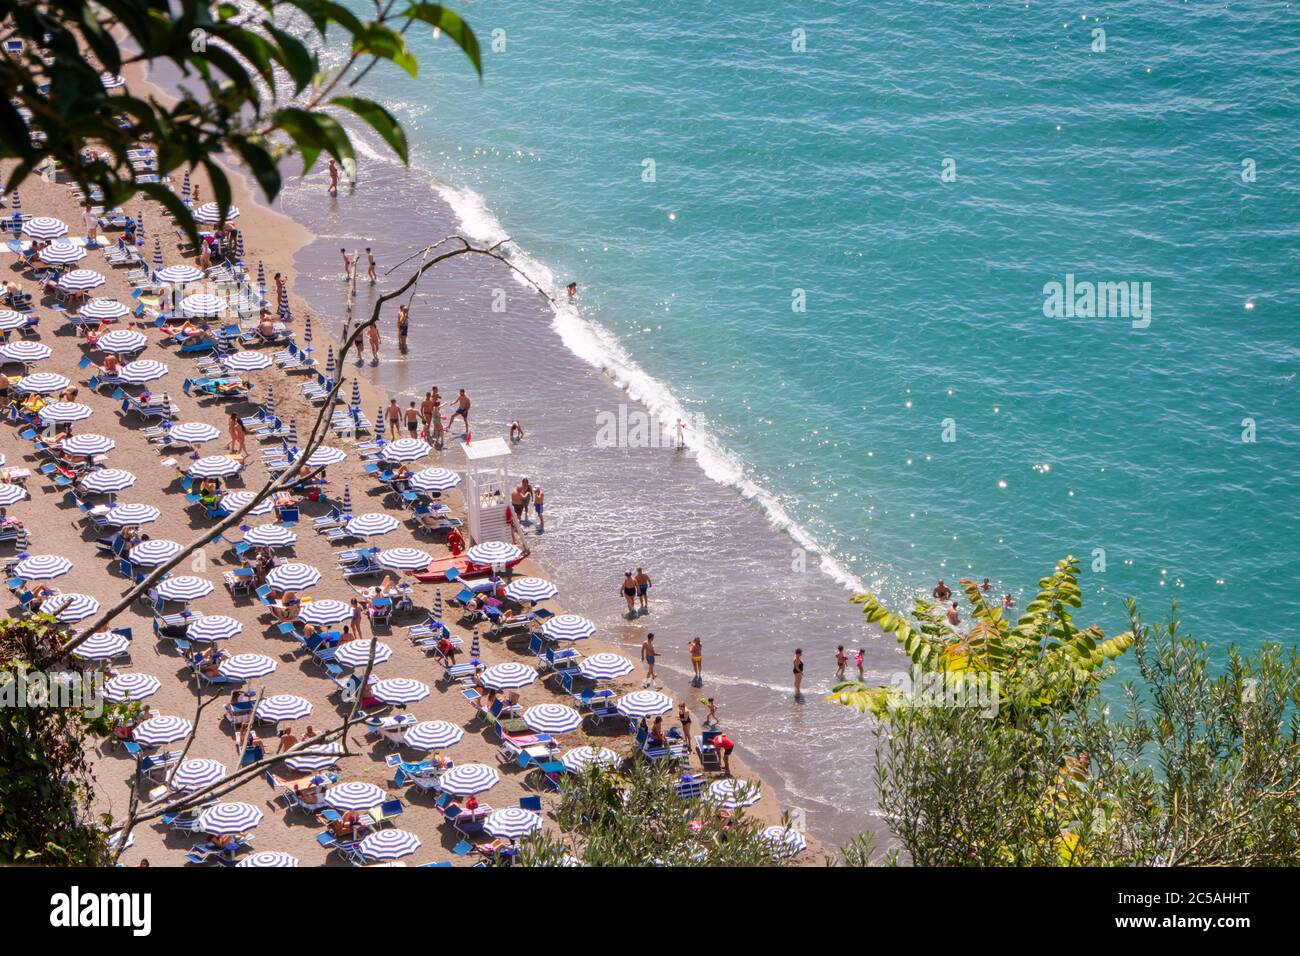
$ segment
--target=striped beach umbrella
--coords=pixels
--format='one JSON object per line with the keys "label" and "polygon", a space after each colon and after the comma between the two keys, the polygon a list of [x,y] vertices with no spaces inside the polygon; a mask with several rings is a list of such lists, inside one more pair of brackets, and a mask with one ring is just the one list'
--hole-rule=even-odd
{"label": "striped beach umbrella", "polygon": [[327,355],[324,372],[324,377],[329,380],[333,380],[336,373],[336,361],[334,351],[331,345],[327,351]]}
{"label": "striped beach umbrella", "polygon": [[383,567],[390,570],[422,570],[428,567],[433,560],[432,556],[425,551],[415,548],[400,547],[388,549],[380,552],[376,557],[377,562]]}
{"label": "striped beach umbrella", "polygon": [[100,77],[102,85],[106,91],[122,87],[126,84],[126,80],[122,76],[105,71],[101,73]]}
{"label": "striped beach umbrella", "polygon": [[579,662],[578,667],[579,672],[582,676],[595,681],[617,679],[631,674],[635,668],[634,664],[628,659],[617,654],[606,652],[601,652],[585,658]]}
{"label": "striped beach umbrella", "polygon": [[69,387],[71,381],[59,374],[41,372],[25,376],[21,380],[16,386],[18,390],[29,393],[46,394],[64,390]]}
{"label": "striped beach umbrella", "polygon": [[633,719],[645,717],[659,716],[669,713],[674,707],[674,701],[664,694],[647,690],[640,690],[625,695],[616,703],[616,708],[620,714]]}
{"label": "striped beach umbrella", "polygon": [[85,491],[95,493],[114,493],[130,487],[135,484],[136,478],[132,473],[119,469],[101,469],[92,472],[82,481],[81,486]]}
{"label": "striped beach umbrella", "polygon": [[0,310],[0,331],[12,331],[26,326],[29,321],[28,316],[13,310]]}
{"label": "striped beach umbrella", "polygon": [[756,804],[761,798],[761,788],[758,782],[733,778],[729,778],[716,781],[709,786],[708,791],[709,798],[723,809],[732,810]]}
{"label": "striped beach umbrella", "polygon": [[295,749],[296,756],[290,757],[284,762],[292,769],[301,772],[321,770],[336,765],[343,750],[341,743],[335,742],[316,744],[306,743]]}
{"label": "striped beach umbrella", "polygon": [[513,839],[529,835],[543,826],[543,820],[537,813],[518,807],[510,807],[493,811],[487,818],[484,829],[494,837]]}
{"label": "striped beach umbrella", "polygon": [[291,418],[287,434],[284,439],[285,443],[291,447],[296,448],[298,444],[298,437],[296,424],[296,420]]}
{"label": "striped beach umbrella", "polygon": [[441,622],[443,615],[443,599],[441,589],[435,589],[435,594],[433,606],[430,612],[430,616],[434,621]]}
{"label": "striped beach umbrella", "polygon": [[381,513],[366,513],[353,518],[346,524],[346,529],[349,534],[357,536],[370,536],[387,534],[399,528],[399,523],[389,515]]}
{"label": "striped beach umbrella", "polygon": [[591,637],[596,631],[595,625],[589,620],[579,615],[566,613],[558,615],[546,621],[542,628],[542,634],[550,640],[557,641],[567,640],[572,641],[580,640]]}
{"label": "striped beach umbrella", "polygon": [[417,852],[422,844],[416,836],[406,831],[392,828],[373,832],[360,842],[360,852],[366,859],[378,861],[399,859]]}
{"label": "striped beach umbrella", "polygon": [[[365,668],[370,658],[372,644],[374,649],[374,664],[378,665],[387,662],[392,656],[392,651],[390,647],[382,642],[365,639],[356,639],[340,645],[335,652],[334,660],[344,666],[355,668]],[[318,602],[309,602],[309,606]]]}
{"label": "striped beach umbrella", "polygon": [[482,681],[485,686],[499,690],[520,688],[535,682],[538,676],[537,671],[531,667],[519,662],[510,661],[490,666],[483,671]]}
{"label": "striped beach umbrella", "polygon": [[126,653],[129,649],[130,641],[123,635],[108,631],[104,631],[93,635],[72,651],[73,656],[85,660],[108,660]]}
{"label": "striped beach umbrella", "polygon": [[352,500],[349,485],[345,485],[341,506],[342,513],[346,515],[351,514],[352,510]]}
{"label": "striped beach umbrella", "polygon": [[175,742],[190,735],[193,726],[189,720],[176,716],[155,716],[136,726],[131,734],[133,741],[149,746],[157,746]]}
{"label": "striped beach umbrella", "polygon": [[276,670],[277,662],[271,658],[264,655],[245,653],[231,656],[220,663],[218,667],[219,672],[225,677],[248,680],[267,676]]}
{"label": "striped beach umbrella", "polygon": [[386,703],[394,705],[404,705],[418,702],[428,697],[430,692],[428,686],[418,681],[412,679],[399,677],[378,681],[373,684],[370,689],[372,696]]}
{"label": "striped beach umbrella", "polygon": [[53,240],[65,237],[68,233],[68,226],[63,221],[53,217],[39,216],[25,220],[21,230],[23,234],[34,240]]}
{"label": "striped beach umbrella", "polygon": [[245,253],[244,244],[244,237],[242,229],[235,231],[234,240],[234,253],[236,260],[242,262]]}
{"label": "striped beach umbrella", "polygon": [[310,468],[325,467],[338,464],[346,460],[347,456],[343,450],[328,446],[320,446],[307,457],[305,464]]}
{"label": "striped beach umbrella", "polygon": [[582,746],[570,750],[564,753],[561,760],[565,767],[572,772],[579,772],[592,765],[611,767],[618,763],[619,758],[616,752],[608,748],[600,747]]}
{"label": "striped beach umbrella", "polygon": [[33,580],[45,580],[58,577],[72,570],[73,565],[71,561],[61,556],[48,554],[30,555],[20,561],[13,569],[13,575],[26,581]]}
{"label": "striped beach umbrella", "polygon": [[359,379],[354,378],[352,381],[352,390],[350,406],[353,410],[359,413],[362,401],[360,384]]}
{"label": "striped beach umbrella", "polygon": [[204,478],[213,478],[228,477],[238,473],[241,468],[241,463],[237,460],[225,455],[215,455],[201,458],[192,464],[187,473],[192,476]]}
{"label": "striped beach umbrella", "polygon": [[774,859],[790,858],[797,855],[807,849],[807,843],[805,837],[798,832],[790,828],[778,825],[766,827],[759,835],[759,839],[772,846]]}
{"label": "striped beach umbrella", "polygon": [[304,320],[304,324],[302,332],[302,340],[305,346],[304,351],[311,351],[311,345],[313,337],[312,315],[307,313]]}
{"label": "striped beach umbrella", "polygon": [[204,422],[187,422],[173,426],[168,433],[169,441],[192,445],[199,444],[219,438],[221,433],[214,427]]}
{"label": "striped beach umbrella", "polygon": [[153,506],[141,503],[118,505],[109,510],[105,516],[106,523],[122,526],[134,526],[148,523],[158,520],[161,513],[159,509]]}
{"label": "striped beach umbrella", "polygon": [[164,267],[164,257],[160,239],[156,235],[152,257],[152,262],[155,273]]}
{"label": "striped beach umbrella", "polygon": [[426,442],[417,438],[404,438],[384,444],[382,454],[385,460],[392,462],[407,462],[417,460],[428,455],[432,449]]}
{"label": "striped beach umbrella", "polygon": [[16,215],[21,211],[21,197],[18,191],[14,190],[11,195],[11,205]]}
{"label": "striped beach umbrella", "polygon": [[183,174],[182,193],[183,200],[188,201],[191,195],[191,182],[190,173],[187,169]]}
{"label": "striped beach umbrella", "polygon": [[271,524],[254,528],[247,532],[243,538],[244,542],[255,546],[276,547],[284,547],[292,545],[297,541],[297,534],[282,525]]}
{"label": "striped beach umbrella", "polygon": [[105,277],[94,270],[78,269],[65,273],[58,281],[58,286],[66,292],[81,292],[104,285],[106,281]]}
{"label": "striped beach umbrella", "polygon": [[257,826],[263,818],[263,812],[252,804],[241,802],[230,802],[213,805],[200,813],[196,821],[196,828],[204,832],[217,835],[242,833]]}
{"label": "striped beach umbrella", "polygon": [[235,867],[274,868],[281,868],[300,867],[298,859],[287,853],[276,851],[260,851],[243,858],[237,863]]}
{"label": "striped beach umbrella", "polygon": [[60,622],[71,623],[83,620],[97,613],[101,606],[98,600],[88,595],[77,593],[62,593],[42,605],[42,613],[53,613]]}
{"label": "striped beach umbrella", "polygon": [[[221,500],[221,506],[227,511],[232,513],[244,507],[256,497],[255,493],[244,491],[233,491],[225,494]],[[259,502],[248,514],[254,516],[267,514],[273,509],[274,503],[269,497]]]}
{"label": "striped beach umbrella", "polygon": [[227,304],[224,300],[214,295],[202,293],[187,296],[180,302],[180,310],[184,315],[192,317],[214,317],[222,315],[226,310]]}
{"label": "striped beach umbrella", "polygon": [[454,487],[462,482],[460,476],[448,469],[440,467],[429,467],[414,473],[411,480],[412,487],[417,490],[425,492],[442,492]]}
{"label": "striped beach umbrella", "polygon": [[382,803],[387,798],[384,790],[373,784],[362,782],[347,782],[333,785],[326,790],[325,801],[332,807],[339,810],[368,810]]}
{"label": "striped beach umbrella", "polygon": [[204,273],[196,267],[181,264],[169,266],[159,269],[154,277],[160,284],[177,285],[201,281],[204,277]]}
{"label": "striped beach umbrella", "polygon": [[352,612],[351,606],[347,602],[331,599],[320,599],[302,603],[299,617],[302,621],[319,626],[326,626],[350,619]]}
{"label": "striped beach umbrella", "polygon": [[527,601],[536,602],[553,598],[558,594],[558,588],[550,582],[540,578],[532,577],[524,577],[513,580],[505,589],[506,597],[519,602]]}
{"label": "striped beach umbrella", "polygon": [[281,591],[297,591],[314,586],[321,580],[321,574],[317,569],[307,564],[295,562],[289,562],[274,568],[267,574],[266,581],[274,589]]}
{"label": "striped beach umbrella", "polygon": [[104,698],[116,703],[144,700],[161,690],[161,680],[151,675],[129,671],[107,681],[104,687]]}
{"label": "striped beach umbrella", "polygon": [[146,231],[145,226],[145,218],[143,209],[138,209],[136,217],[136,245],[144,245]]}
{"label": "striped beach umbrella", "polygon": [[52,353],[49,347],[41,343],[30,341],[17,341],[0,346],[0,355],[9,362],[30,363],[49,358]]}
{"label": "striped beach umbrella", "polygon": [[279,293],[277,317],[282,323],[288,323],[292,321],[292,316],[287,291]]}
{"label": "striped beach umbrella", "polygon": [[62,442],[62,450],[68,454],[80,456],[88,456],[105,455],[113,451],[116,447],[115,441],[105,436],[92,433],[85,433],[72,436]]}
{"label": "striped beach umbrella", "polygon": [[[84,318],[100,320],[115,320],[129,314],[130,310],[124,305],[113,299],[103,298],[92,298],[79,311],[79,315]],[[109,351],[104,344],[105,338],[119,332],[126,332],[143,340],[144,336],[132,330],[114,330],[100,337],[95,346],[102,351]],[[126,349],[125,351],[134,351],[134,349]],[[144,343],[138,347],[144,348]]]}
{"label": "striped beach umbrella", "polygon": [[523,714],[524,723],[537,734],[557,734],[573,732],[582,725],[583,719],[577,710],[560,704],[548,703],[531,706]]}
{"label": "striped beach umbrella", "polygon": [[240,215],[238,207],[231,205],[223,216],[218,203],[214,202],[208,202],[197,207],[193,212],[193,218],[198,222],[205,224],[219,224],[232,221]]}
{"label": "striped beach umbrella", "polygon": [[0,484],[0,507],[7,507],[25,499],[29,493],[22,486],[11,484]]}
{"label": "striped beach umbrella", "polygon": [[254,351],[242,351],[229,356],[222,360],[225,367],[231,371],[240,372],[259,372],[271,367],[273,363],[269,356]]}
{"label": "striped beach umbrella", "polygon": [[480,636],[479,629],[476,627],[472,629],[471,646],[471,659],[476,663],[481,660],[480,647]]}
{"label": "striped beach umbrella", "polygon": [[188,639],[201,642],[215,642],[230,639],[242,632],[242,624],[233,618],[223,615],[205,615],[196,619],[189,625],[186,635]]}
{"label": "striped beach umbrella", "polygon": [[226,767],[218,761],[205,758],[187,759],[179,765],[169,781],[174,789],[183,791],[196,790],[213,784],[225,777],[227,773]]}
{"label": "striped beach umbrella", "polygon": [[500,781],[499,773],[492,767],[482,764],[470,763],[452,767],[441,776],[438,789],[456,795],[470,795],[488,791]]}
{"label": "striped beach umbrella", "polygon": [[420,750],[440,750],[456,745],[464,738],[464,730],[455,724],[444,720],[431,720],[418,723],[405,732],[402,741],[404,746]]}
{"label": "striped beach umbrella", "polygon": [[257,273],[258,291],[261,293],[268,291],[266,285],[266,274],[264,262],[259,259]]}
{"label": "striped beach umbrella", "polygon": [[262,404],[263,411],[269,416],[274,417],[276,408],[276,403],[274,389],[272,385],[268,383],[267,387],[266,396]]}
{"label": "striped beach umbrella", "polygon": [[168,365],[155,360],[136,360],[123,365],[119,371],[118,375],[121,380],[133,384],[142,384],[162,378],[168,373]]}
{"label": "striped beach umbrella", "polygon": [[471,562],[483,565],[507,564],[522,557],[522,551],[515,545],[499,541],[487,541],[473,546],[466,551],[465,556]]}
{"label": "striped beach umbrella", "polygon": [[45,406],[40,410],[40,415],[43,422],[57,422],[62,423],[80,421],[87,419],[93,415],[93,409],[83,404],[74,402],[56,402]]}
{"label": "striped beach umbrella", "polygon": [[256,705],[256,717],[260,720],[275,722],[289,720],[297,720],[305,718],[311,714],[313,709],[311,702],[301,696],[289,694],[280,694],[266,697]]}
{"label": "striped beach umbrella", "polygon": [[39,254],[39,258],[45,263],[51,265],[67,265],[84,259],[87,254],[84,247],[65,240],[56,240],[44,248]]}
{"label": "striped beach umbrella", "polygon": [[[96,344],[96,348],[105,353],[132,353],[140,351],[147,346],[148,340],[142,333],[129,329],[114,329],[100,336]],[[117,304],[111,300],[95,299],[82,310],[83,315],[97,303]],[[125,310],[124,306],[120,307]]]}
{"label": "striped beach umbrella", "polygon": [[172,540],[158,538],[141,542],[130,549],[127,555],[133,564],[152,566],[160,565],[174,558],[182,552],[183,546]]}
{"label": "striped beach umbrella", "polygon": [[158,584],[157,591],[159,597],[171,601],[183,603],[200,599],[212,593],[215,588],[211,582],[196,576],[182,575],[169,578]]}

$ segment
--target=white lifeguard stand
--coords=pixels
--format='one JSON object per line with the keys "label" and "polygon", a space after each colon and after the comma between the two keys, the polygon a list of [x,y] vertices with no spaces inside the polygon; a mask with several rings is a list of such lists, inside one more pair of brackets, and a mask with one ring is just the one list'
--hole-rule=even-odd
{"label": "white lifeguard stand", "polygon": [[513,544],[511,529],[505,517],[506,510],[509,506],[512,481],[506,470],[506,458],[511,455],[511,447],[504,438],[497,437],[460,444],[470,467],[465,476],[465,500],[471,544],[495,540]]}

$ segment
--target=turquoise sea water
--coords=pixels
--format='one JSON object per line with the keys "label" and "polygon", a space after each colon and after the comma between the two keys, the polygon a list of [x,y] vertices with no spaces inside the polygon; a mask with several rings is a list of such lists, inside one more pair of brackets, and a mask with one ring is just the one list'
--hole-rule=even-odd
{"label": "turquoise sea water", "polygon": [[[570,329],[566,341],[669,416],[684,408],[710,477],[733,484],[835,560],[830,572],[901,600],[937,576],[980,575],[1020,595],[1062,556],[1104,550],[1105,572],[1088,575],[1089,618],[1118,629],[1123,596],[1136,595],[1153,618],[1174,598],[1192,631],[1216,644],[1293,639],[1300,602],[1297,294],[1300,290],[1299,10],[1291,4],[807,2],[540,3],[465,6],[486,50],[482,86],[452,47],[419,29],[409,36],[426,69],[415,84],[379,71],[367,82],[409,126],[415,165],[434,173],[470,228],[509,235],[552,282],[579,281],[585,329]],[[1045,317],[1044,284],[1077,280],[1150,283],[1150,326],[1135,329],[1129,318]]]}

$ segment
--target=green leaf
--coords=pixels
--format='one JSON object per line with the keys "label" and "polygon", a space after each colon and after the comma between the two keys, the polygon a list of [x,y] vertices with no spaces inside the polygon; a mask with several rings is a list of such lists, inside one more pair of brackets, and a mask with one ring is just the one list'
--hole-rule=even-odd
{"label": "green leaf", "polygon": [[440,5],[423,2],[416,2],[409,7],[400,15],[407,18],[421,21],[437,28],[457,45],[466,54],[481,79],[483,74],[481,52],[476,36],[468,24],[464,22],[458,14]]}
{"label": "green leaf", "polygon": [[384,107],[368,99],[356,97],[335,97],[329,102],[349,110],[362,119],[376,131],[392,148],[405,164],[409,162],[407,141],[403,130],[398,122]]}

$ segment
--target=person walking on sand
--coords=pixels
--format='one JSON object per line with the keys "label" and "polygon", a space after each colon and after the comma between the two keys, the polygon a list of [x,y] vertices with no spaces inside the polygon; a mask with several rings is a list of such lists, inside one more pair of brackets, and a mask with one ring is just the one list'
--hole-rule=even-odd
{"label": "person walking on sand", "polygon": [[457,417],[462,417],[465,425],[466,434],[469,434],[469,425],[468,416],[471,405],[471,401],[463,388],[461,388],[456,399],[456,407],[453,411],[448,422],[448,429]]}
{"label": "person walking on sand", "polygon": [[683,701],[678,703],[678,718],[681,728],[682,737],[688,754],[692,752],[691,733],[692,718],[685,702]]}
{"label": "person walking on sand", "polygon": [[246,455],[246,432],[242,422],[237,415],[231,413],[228,419],[230,441],[228,447],[229,451],[242,457]]}
{"label": "person walking on sand", "polygon": [[403,304],[398,306],[396,324],[399,353],[406,354],[408,350],[407,341],[409,326],[409,309],[407,305]]}
{"label": "person walking on sand", "polygon": [[386,410],[385,415],[388,427],[388,436],[390,440],[400,437],[401,410],[397,402],[396,398],[390,398],[390,403]]}
{"label": "person walking on sand", "polygon": [[537,530],[539,534],[544,533],[545,529],[544,512],[544,492],[541,486],[536,486],[533,490],[533,507],[537,517],[537,521],[538,525]]}
{"label": "person walking on sand", "polygon": [[647,668],[646,679],[643,686],[648,687],[656,678],[655,668],[656,650],[653,643],[654,639],[654,633],[648,633],[646,638],[641,646],[641,659],[646,662]]}
{"label": "person walking on sand", "polygon": [[627,571],[623,580],[620,586],[620,591],[626,602],[628,615],[630,617],[635,613],[636,584],[632,571]]}
{"label": "person walking on sand", "polygon": [[405,419],[409,437],[416,438],[419,427],[419,414],[415,402],[411,401],[405,413]]}
{"label": "person walking on sand", "polygon": [[639,566],[636,570],[635,581],[640,608],[641,612],[648,612],[648,590],[652,585],[652,581],[649,575]]}
{"label": "person walking on sand", "polygon": [[802,698],[801,688],[804,670],[804,662],[802,658],[802,652],[801,648],[795,648],[792,664],[794,688],[795,696],[797,700]]}
{"label": "person walking on sand", "polygon": [[368,280],[372,283],[377,282],[377,275],[376,262],[370,246],[365,249],[368,262],[368,271],[367,269]]}
{"label": "person walking on sand", "polygon": [[697,637],[689,641],[688,648],[693,671],[693,679],[692,683],[697,687],[702,686],[703,681],[702,676],[702,641]]}
{"label": "person walking on sand", "polygon": [[369,326],[367,334],[372,356],[372,365],[378,365],[379,359],[380,334],[376,323]]}
{"label": "person walking on sand", "polygon": [[331,158],[328,164],[328,172],[329,180],[328,193],[332,196],[337,196],[338,192],[338,168],[335,160]]}
{"label": "person walking on sand", "polygon": [[848,659],[844,646],[839,645],[835,656],[836,664],[836,678],[842,681],[845,677],[845,670],[847,665]]}

